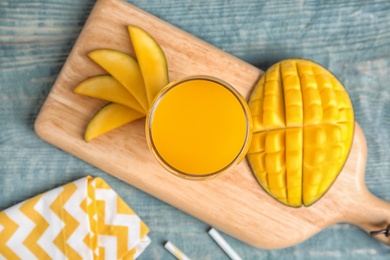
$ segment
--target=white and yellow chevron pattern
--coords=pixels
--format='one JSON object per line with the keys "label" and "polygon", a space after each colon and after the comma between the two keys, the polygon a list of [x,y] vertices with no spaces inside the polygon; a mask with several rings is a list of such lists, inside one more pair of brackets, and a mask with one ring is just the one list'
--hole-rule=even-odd
{"label": "white and yellow chevron pattern", "polygon": [[25,201],[5,210],[0,213],[0,259],[116,259],[136,259],[149,244],[150,240],[147,234],[150,230],[125,202],[100,178],[93,178],[88,176]]}

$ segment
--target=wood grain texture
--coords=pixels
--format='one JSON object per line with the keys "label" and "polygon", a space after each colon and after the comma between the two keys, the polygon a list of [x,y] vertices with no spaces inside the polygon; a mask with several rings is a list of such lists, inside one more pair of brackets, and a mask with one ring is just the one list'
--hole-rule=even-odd
{"label": "wood grain texture", "polygon": [[[166,54],[171,80],[175,80],[185,76],[202,74],[218,77],[230,83],[242,94],[247,97],[261,74],[260,70],[144,12],[124,2],[115,0],[99,0],[95,6],[48,97],[36,121],[35,128],[41,138],[142,190],[253,246],[270,249],[292,246],[305,240],[328,226],[337,222],[349,222],[360,226],[367,232],[385,227],[390,221],[390,204],[373,197],[365,188],[364,181],[366,146],[364,134],[357,125],[352,151],[342,172],[333,187],[321,200],[310,207],[290,208],[275,201],[262,190],[254,178],[246,162],[221,177],[209,181],[195,182],[181,179],[169,174],[154,160],[146,145],[144,133],[144,121],[140,120],[112,132],[87,144],[83,140],[83,133],[87,123],[102,103],[91,99],[74,95],[71,91],[78,83],[86,78],[103,72],[87,58],[87,53],[98,48],[111,48],[133,54],[126,26],[131,24],[142,27],[157,40]],[[364,201],[370,212],[372,220],[368,218],[360,203]],[[390,244],[389,240],[377,237]],[[257,234],[268,234],[261,237]]]}
{"label": "wood grain texture", "polygon": [[[197,1],[188,0],[127,0],[133,4],[239,58],[264,70],[270,65],[285,58],[301,57],[314,60],[328,68],[344,83],[353,101],[356,117],[367,138],[368,154],[365,180],[369,190],[381,199],[390,200],[390,155],[388,147],[390,142],[390,59],[389,55],[390,37],[390,2],[386,0],[362,1],[317,1],[223,0]],[[104,178],[141,217],[149,225],[153,242],[139,259],[175,259],[161,245],[167,240],[171,240],[193,259],[228,259],[223,252],[207,234],[208,225],[123,182],[43,141],[34,134],[33,127],[36,117],[59,73],[96,0],[30,0],[1,0],[0,5],[0,210],[45,191],[90,174]],[[221,234],[244,259],[373,259],[384,260],[389,258],[390,249],[352,225],[340,222],[330,226],[310,239],[296,246],[277,250],[256,249],[225,234]]]}

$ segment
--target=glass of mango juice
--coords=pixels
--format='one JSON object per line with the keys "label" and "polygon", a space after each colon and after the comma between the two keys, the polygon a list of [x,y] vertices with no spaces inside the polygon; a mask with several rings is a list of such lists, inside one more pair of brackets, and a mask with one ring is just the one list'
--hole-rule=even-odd
{"label": "glass of mango juice", "polygon": [[238,91],[222,80],[208,76],[192,76],[171,83],[162,89],[153,101],[146,120],[146,136],[149,148],[159,163],[170,172],[180,177],[192,180],[205,180],[216,176],[230,169],[242,161],[248,151],[252,135],[252,123],[249,109],[245,100]]}

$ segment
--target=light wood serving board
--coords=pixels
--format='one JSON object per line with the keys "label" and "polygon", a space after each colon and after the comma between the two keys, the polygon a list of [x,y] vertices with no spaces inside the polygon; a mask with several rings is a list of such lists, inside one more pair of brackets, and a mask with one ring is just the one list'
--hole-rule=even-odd
{"label": "light wood serving board", "polygon": [[[181,179],[170,174],[160,166],[149,151],[146,143],[144,129],[145,120],[140,120],[117,129],[88,143],[83,142],[84,129],[91,118],[105,102],[73,94],[72,90],[77,84],[88,77],[106,73],[86,57],[88,52],[100,48],[109,48],[124,51],[134,56],[126,25],[136,25],[142,27],[152,35],[162,47],[167,57],[170,79],[175,80],[185,76],[201,74],[218,77],[228,82],[247,98],[262,72],[258,69],[133,6],[120,0],[98,0],[47,99],[35,123],[35,130],[41,138],[114,176],[251,245],[262,248],[278,248],[291,246],[305,240],[328,226],[337,222],[348,222],[359,226],[367,232],[385,228],[390,221],[390,204],[377,198],[369,193],[364,183],[364,175],[366,160],[366,144],[363,132],[357,124],[351,153],[343,170],[334,184],[324,197],[310,207],[292,208],[282,205],[263,191],[252,174],[246,160],[233,170],[215,179],[200,182]],[[378,234],[377,239],[390,245],[390,238]]]}

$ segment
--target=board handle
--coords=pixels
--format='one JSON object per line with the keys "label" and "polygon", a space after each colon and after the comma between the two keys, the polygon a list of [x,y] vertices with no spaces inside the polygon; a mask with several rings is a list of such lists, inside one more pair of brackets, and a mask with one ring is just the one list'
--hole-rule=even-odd
{"label": "board handle", "polygon": [[356,149],[359,151],[354,159],[354,163],[351,170],[355,173],[348,182],[350,189],[348,192],[344,189],[349,186],[344,185],[338,196],[343,196],[345,191],[346,192],[353,197],[349,200],[345,200],[345,204],[340,206],[342,213],[341,222],[347,222],[356,225],[378,240],[390,246],[390,202],[381,199],[372,194],[368,189],[365,183],[364,173],[365,174],[367,154],[367,143],[363,132],[360,126],[356,123],[355,127]]}
{"label": "board handle", "polygon": [[367,189],[364,196],[362,196],[358,207],[351,211],[349,222],[359,227],[378,240],[386,245],[390,246],[390,203],[379,198],[370,193]]}

